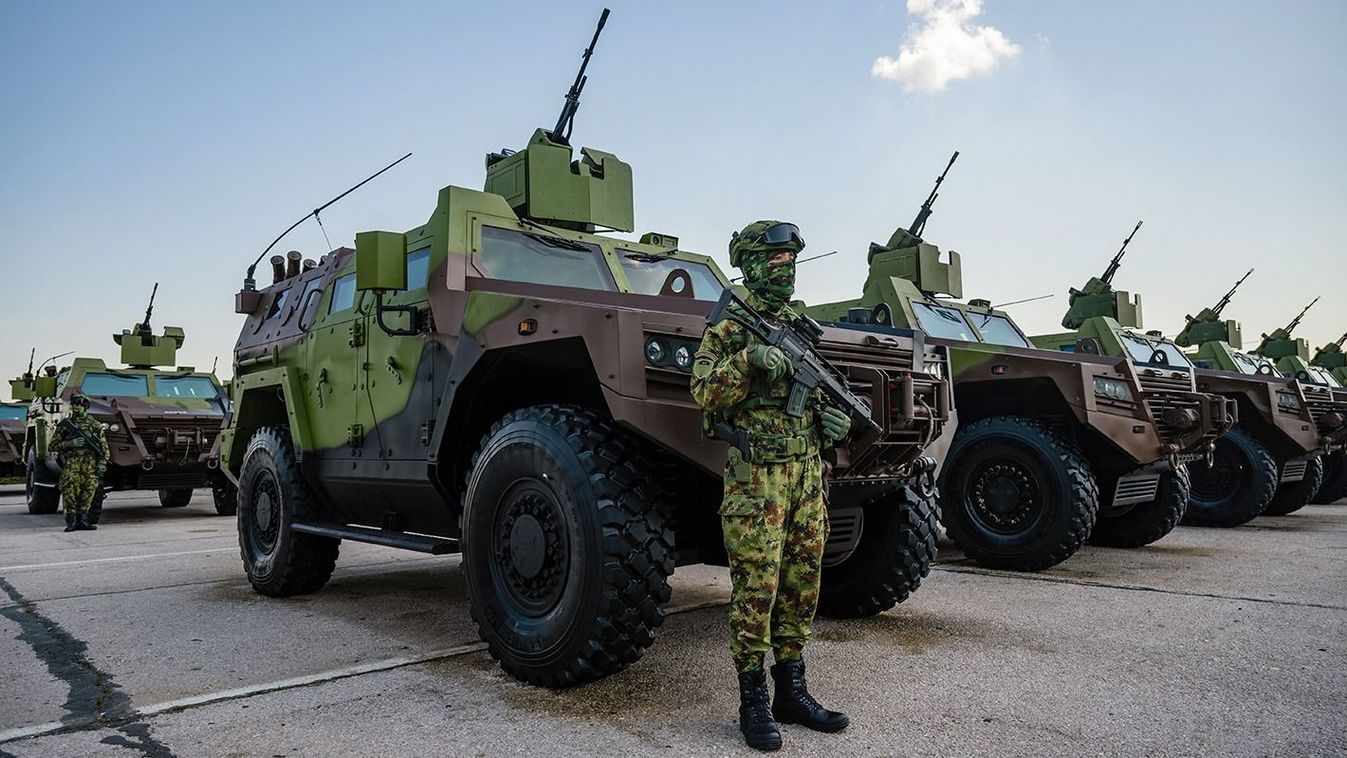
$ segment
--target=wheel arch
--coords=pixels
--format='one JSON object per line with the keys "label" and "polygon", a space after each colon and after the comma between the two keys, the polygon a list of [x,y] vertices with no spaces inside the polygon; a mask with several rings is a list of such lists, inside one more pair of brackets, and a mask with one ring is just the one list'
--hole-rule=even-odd
{"label": "wheel arch", "polygon": [[236,397],[229,425],[221,434],[220,444],[221,464],[231,478],[237,479],[249,441],[256,432],[264,427],[288,425],[297,458],[302,460],[303,450],[310,449],[307,416],[302,404],[298,369],[283,367],[235,378],[233,385]]}

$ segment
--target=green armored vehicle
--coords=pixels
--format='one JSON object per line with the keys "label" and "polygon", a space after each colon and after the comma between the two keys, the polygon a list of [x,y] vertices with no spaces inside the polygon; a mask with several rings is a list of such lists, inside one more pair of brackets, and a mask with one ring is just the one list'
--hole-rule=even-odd
{"label": "green armored vehicle", "polygon": [[[1304,390],[1307,404],[1316,421],[1321,434],[1330,439],[1330,444],[1325,446],[1324,452],[1330,454],[1347,443],[1347,390],[1330,369],[1311,363],[1307,340],[1291,336],[1293,332],[1308,311],[1320,298],[1315,298],[1286,326],[1263,335],[1259,345],[1251,353],[1272,363],[1281,374],[1295,378]],[[1306,500],[1289,503],[1281,513],[1289,513],[1315,498],[1326,473],[1322,460],[1316,460],[1306,471]],[[1335,468],[1334,489],[1341,489],[1339,468]],[[1339,465],[1343,458],[1339,457],[1333,460]]]}
{"label": "green armored vehicle", "polygon": [[1032,571],[1052,566],[1073,554],[1087,538],[1100,545],[1134,548],[1160,539],[1180,521],[1188,498],[1188,477],[1179,456],[1206,451],[1230,423],[1227,401],[1194,391],[1190,367],[1175,348],[1158,339],[1116,328],[1096,330],[1069,354],[1036,347],[1006,313],[985,300],[962,301],[961,257],[951,250],[942,262],[940,250],[921,237],[944,173],[909,229],[896,230],[885,244],[870,244],[868,276],[860,299],[812,307],[806,311],[823,322],[843,322],[884,334],[899,326],[924,329],[932,343],[950,348],[959,428],[941,470],[942,520],[949,537],[977,562],[993,567]]}
{"label": "green armored vehicle", "polygon": [[1194,494],[1188,521],[1198,525],[1235,526],[1261,514],[1282,515],[1302,507],[1314,491],[1320,474],[1322,455],[1342,445],[1342,428],[1325,415],[1322,393],[1307,383],[1283,376],[1268,359],[1242,351],[1242,331],[1238,322],[1220,317],[1236,291],[1252,272],[1252,268],[1214,305],[1190,317],[1175,342],[1191,349],[1190,356],[1198,368],[1199,387],[1234,399],[1239,405],[1239,425],[1219,441],[1211,466],[1194,470]]}
{"label": "green armored vehicle", "polygon": [[[1324,480],[1311,502],[1318,504],[1328,504],[1333,503],[1347,496],[1347,449],[1339,449],[1323,457],[1324,471]],[[1338,339],[1317,350],[1311,361],[1312,365],[1329,371],[1330,375],[1343,387],[1347,387],[1347,356],[1342,348],[1347,341],[1347,333]],[[1347,396],[1347,390],[1334,392],[1336,397]]]}
{"label": "green armored vehicle", "polygon": [[[23,443],[28,404],[24,402],[0,402],[0,479],[15,477],[23,474]],[[25,399],[16,393],[13,398],[17,401]]]}
{"label": "green armored vehicle", "polygon": [[[190,503],[194,488],[211,487],[216,511],[221,515],[234,515],[234,489],[219,467],[219,436],[231,410],[229,402],[215,374],[184,366],[170,368],[185,337],[182,328],[167,326],[160,335],[154,335],[149,324],[153,305],[153,294],[143,322],[112,337],[120,347],[122,367],[109,367],[101,358],[77,358],[62,370],[35,377],[28,375],[20,382],[36,396],[29,408],[25,440],[27,499],[30,513],[53,513],[58,509],[60,462],[47,447],[56,427],[69,413],[68,399],[78,392],[90,398],[89,414],[104,424],[111,458],[103,482],[104,490],[157,490],[162,507],[184,507]],[[97,521],[102,501],[102,493],[96,498],[92,518]]]}
{"label": "green armored vehicle", "polygon": [[[490,652],[514,677],[549,686],[575,685],[620,670],[638,659],[655,638],[675,565],[726,562],[718,513],[727,448],[707,438],[689,390],[693,358],[708,316],[729,281],[709,257],[681,250],[677,237],[649,232],[633,242],[608,233],[634,230],[631,167],[609,152],[571,148],[569,106],[553,130],[537,130],[523,149],[487,155],[485,190],[445,186],[426,224],[406,232],[371,231],[306,267],[298,255],[275,259],[272,285],[259,289],[250,272],[235,308],[246,317],[235,351],[235,414],[221,446],[225,467],[238,484],[240,546],[247,576],[258,593],[280,596],[316,591],[330,578],[342,539],[439,554],[459,552],[472,615]],[[934,460],[925,455],[950,413],[947,356],[912,332],[884,335],[825,329],[817,348],[870,404],[879,432],[831,451],[830,533],[825,550],[821,612],[844,617],[877,614],[907,597],[929,568],[935,540]]]}

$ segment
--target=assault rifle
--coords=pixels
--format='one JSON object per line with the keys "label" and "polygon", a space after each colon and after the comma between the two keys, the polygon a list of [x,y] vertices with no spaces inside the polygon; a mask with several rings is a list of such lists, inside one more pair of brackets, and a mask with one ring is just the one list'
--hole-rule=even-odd
{"label": "assault rifle", "polygon": [[[707,319],[708,326],[728,319],[741,325],[765,344],[778,347],[793,364],[792,385],[785,409],[787,414],[797,418],[803,416],[813,390],[818,389],[830,403],[846,413],[853,421],[875,434],[882,434],[883,430],[872,418],[870,407],[850,389],[845,375],[825,359],[815,348],[823,336],[822,327],[810,317],[802,314],[792,321],[784,324],[773,323],[758,313],[730,288],[726,288]],[[739,448],[747,456],[747,439],[743,432],[722,421],[714,426],[716,436]]]}
{"label": "assault rifle", "polygon": [[71,419],[67,417],[60,422],[57,426],[58,430],[62,428],[72,431],[82,439],[90,449],[100,460],[104,458],[105,453],[104,449],[98,441],[92,438]]}

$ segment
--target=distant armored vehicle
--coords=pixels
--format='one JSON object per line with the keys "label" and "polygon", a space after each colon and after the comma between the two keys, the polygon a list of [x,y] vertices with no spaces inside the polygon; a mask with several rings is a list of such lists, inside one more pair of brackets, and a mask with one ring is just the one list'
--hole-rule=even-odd
{"label": "distant armored vehicle", "polygon": [[1317,426],[1313,390],[1280,374],[1269,360],[1242,351],[1242,332],[1238,322],[1220,317],[1238,288],[1252,273],[1252,268],[1212,307],[1202,309],[1196,316],[1190,316],[1175,342],[1194,349],[1189,354],[1198,369],[1199,386],[1235,400],[1239,406],[1240,425],[1219,442],[1211,466],[1194,468],[1194,495],[1189,514],[1189,523],[1212,526],[1236,526],[1264,513],[1275,515],[1289,512],[1303,505],[1318,475],[1320,452],[1331,448],[1334,439]]}
{"label": "distant armored vehicle", "polygon": [[1279,508],[1269,508],[1268,513],[1276,515],[1292,512],[1308,502],[1319,499],[1317,494],[1328,472],[1324,464],[1331,462],[1333,470],[1332,484],[1325,496],[1336,494],[1342,497],[1341,448],[1347,441],[1347,391],[1331,369],[1311,362],[1307,340],[1294,337],[1293,332],[1308,311],[1320,298],[1315,298],[1286,326],[1264,335],[1252,354],[1273,363],[1280,374],[1297,379],[1304,392],[1307,404],[1317,423],[1320,433],[1331,440],[1323,452],[1331,455],[1336,452],[1332,460],[1317,460],[1307,470],[1303,490],[1304,500],[1298,497]]}
{"label": "distant armored vehicle", "polygon": [[[1333,503],[1347,496],[1347,449],[1339,449],[1323,457],[1324,469],[1324,479],[1323,483],[1311,502],[1318,504],[1326,504]],[[1347,333],[1337,340],[1324,346],[1317,351],[1311,361],[1312,365],[1328,370],[1333,378],[1343,387],[1347,387],[1347,356],[1342,348],[1347,340]],[[1335,390],[1335,397],[1347,399],[1347,390]]]}
{"label": "distant armored vehicle", "polygon": [[[184,366],[172,367],[185,335],[180,327],[165,326],[161,335],[154,335],[149,324],[153,305],[153,293],[144,321],[112,338],[120,346],[123,368],[110,368],[99,358],[76,358],[61,371],[34,377],[31,373],[18,383],[36,396],[29,408],[25,438],[25,453],[28,509],[33,513],[54,513],[59,505],[59,459],[48,447],[56,426],[69,414],[68,399],[79,392],[91,399],[89,414],[104,424],[110,450],[110,462],[103,482],[105,490],[157,490],[163,507],[188,506],[195,488],[211,486],[217,514],[234,515],[234,489],[219,468],[219,434],[230,412],[229,402],[215,374]],[[98,495],[92,517],[97,520],[103,498]]]}
{"label": "distant armored vehicle", "polygon": [[942,520],[948,535],[975,561],[993,567],[1035,571],[1070,557],[1087,538],[1102,546],[1137,547],[1160,539],[1180,521],[1188,500],[1188,478],[1180,456],[1205,452],[1231,423],[1228,401],[1194,391],[1191,367],[1175,347],[1153,336],[1138,334],[1098,319],[1062,352],[1036,347],[1006,313],[985,300],[959,301],[963,294],[960,256],[952,250],[943,262],[938,248],[921,238],[944,173],[912,224],[869,250],[869,274],[860,299],[810,307],[807,312],[824,322],[852,324],[883,336],[900,327],[920,328],[951,352],[959,430],[941,470]]}
{"label": "distant armored vehicle", "polygon": [[[14,477],[23,473],[23,440],[28,404],[21,402],[0,403],[0,478]],[[16,396],[16,400],[23,399]]]}
{"label": "distant armored vehicle", "polygon": [[[222,443],[223,461],[240,488],[239,531],[244,568],[258,593],[280,596],[316,591],[332,573],[342,539],[439,554],[458,552],[473,616],[490,652],[510,674],[529,682],[567,687],[631,665],[652,644],[675,564],[726,562],[718,512],[726,444],[708,439],[689,389],[693,358],[709,313],[729,282],[709,257],[681,250],[676,236],[649,232],[633,242],[603,232],[634,230],[631,168],[612,153],[582,147],[577,158],[568,137],[583,68],[556,127],[536,130],[524,149],[487,155],[485,191],[445,186],[425,225],[404,232],[370,231],[307,266],[299,253],[273,259],[273,284],[259,289],[250,272],[235,307],[246,318],[235,351],[235,415]],[[947,354],[910,331],[884,335],[826,328],[816,347],[869,405],[877,428],[831,451],[831,530],[825,550],[821,612],[843,616],[873,615],[904,599],[928,570],[935,542],[934,461],[923,453],[940,438],[950,407]]]}

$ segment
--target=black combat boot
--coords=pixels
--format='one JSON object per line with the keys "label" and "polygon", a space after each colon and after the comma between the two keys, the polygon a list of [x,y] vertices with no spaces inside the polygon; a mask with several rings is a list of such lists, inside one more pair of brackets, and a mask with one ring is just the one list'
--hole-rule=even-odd
{"label": "black combat boot", "polygon": [[739,673],[740,703],[740,728],[747,745],[758,750],[778,750],[781,746],[781,736],[777,725],[772,716],[765,674],[762,669]]}
{"label": "black combat boot", "polygon": [[779,662],[771,667],[771,673],[775,683],[775,695],[772,710],[777,721],[788,724],[800,724],[816,731],[835,732],[842,730],[849,724],[849,717],[843,713],[826,710],[808,693],[805,676],[805,666],[803,660]]}
{"label": "black combat boot", "polygon": [[77,530],[77,522],[76,515],[69,511],[65,511],[65,532],[71,532]]}
{"label": "black combat boot", "polygon": [[76,530],[97,530],[98,527],[90,522],[89,516],[87,513],[83,513],[78,516],[76,524]]}

